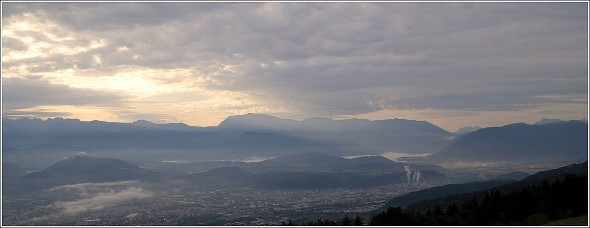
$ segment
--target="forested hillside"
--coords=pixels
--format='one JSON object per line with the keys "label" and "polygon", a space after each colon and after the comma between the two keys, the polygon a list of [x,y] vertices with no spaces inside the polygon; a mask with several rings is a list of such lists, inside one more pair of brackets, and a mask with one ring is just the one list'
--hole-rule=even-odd
{"label": "forested hillside", "polygon": [[475,196],[460,206],[453,204],[446,208],[438,206],[433,210],[408,212],[398,207],[391,207],[386,211],[372,217],[369,224],[374,225],[477,225],[485,226],[496,225],[542,225],[548,221],[574,217],[587,214],[587,200],[588,180],[587,175],[580,176],[573,175],[566,177],[563,181],[559,180],[551,184],[545,182],[539,186],[534,185],[519,189],[513,190],[506,194],[502,194],[499,190],[491,190],[479,201]]}

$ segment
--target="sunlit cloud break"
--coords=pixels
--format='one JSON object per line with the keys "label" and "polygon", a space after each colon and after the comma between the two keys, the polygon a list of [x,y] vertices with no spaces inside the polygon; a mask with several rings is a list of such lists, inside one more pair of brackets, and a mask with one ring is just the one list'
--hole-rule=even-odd
{"label": "sunlit cloud break", "polygon": [[25,117],[65,117],[82,119],[131,122],[141,118],[159,123],[178,122],[201,126],[218,125],[226,116],[249,113],[264,113],[286,118],[327,117],[336,118],[369,117],[373,119],[400,118],[426,120],[451,130],[466,126],[496,126],[516,121],[529,122],[543,118],[582,119],[587,117],[587,61],[587,8],[585,3],[462,3],[456,4],[406,3],[178,3],[2,3],[2,44],[3,116],[12,118]]}

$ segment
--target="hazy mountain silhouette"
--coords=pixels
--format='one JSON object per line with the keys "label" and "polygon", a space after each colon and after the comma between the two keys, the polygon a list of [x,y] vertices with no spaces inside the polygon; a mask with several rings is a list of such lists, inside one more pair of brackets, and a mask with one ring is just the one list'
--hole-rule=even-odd
{"label": "hazy mountain silhouette", "polygon": [[512,124],[500,127],[494,127],[481,129],[464,135],[458,138],[450,145],[441,151],[428,157],[432,159],[449,159],[469,161],[483,161],[487,162],[494,161],[521,162],[571,162],[580,160],[587,161],[588,143],[587,123],[580,121],[564,121],[566,122],[553,123],[538,125],[530,125],[522,123]]}
{"label": "hazy mountain silhouette", "polygon": [[[258,172],[243,182],[246,185],[254,187],[277,189],[313,189],[336,188],[363,188],[393,184],[405,183],[408,181],[405,169],[404,170],[405,163],[395,162],[381,156],[367,156],[349,159],[323,153],[305,153],[293,155],[283,156],[256,163],[251,164],[247,167]],[[422,174],[419,182],[441,182],[445,179],[444,175],[437,171],[441,167],[433,166],[429,166],[411,165],[413,170],[419,170]]]}
{"label": "hazy mountain silhouette", "polygon": [[459,134],[464,134],[468,133],[481,129],[481,127],[477,126],[473,127],[464,127],[459,129],[454,133],[461,135]]}
{"label": "hazy mountain silhouette", "polygon": [[404,120],[400,119],[395,119],[391,120],[383,120],[371,121],[367,124],[344,130],[336,136],[342,139],[354,141],[366,147],[381,151],[391,151],[409,153],[432,153],[438,151],[450,143],[449,139],[453,134],[425,121]]}
{"label": "hazy mountain silhouette", "polygon": [[[382,156],[364,156],[349,159],[324,153],[302,153],[299,154],[283,156],[263,161],[259,163],[252,164],[253,168],[264,170],[278,170],[301,171],[315,172],[316,171],[341,172],[346,172],[353,171],[357,172],[374,171],[401,172],[406,173],[404,168],[407,164],[405,163],[393,161]],[[443,168],[433,165],[410,165],[412,169],[425,171],[426,170],[439,171]]]}
{"label": "hazy mountain silhouette", "polygon": [[530,173],[519,171],[515,171],[513,172],[497,175],[491,178],[491,179],[496,180],[514,180],[518,181],[523,179],[531,175]]}
{"label": "hazy mountain silhouette", "polygon": [[268,115],[262,114],[247,114],[243,115],[229,116],[217,126],[217,130],[226,131],[249,132],[272,133],[284,133],[299,134],[312,132],[313,130],[299,121],[287,119],[283,119]]}
{"label": "hazy mountain silhouette", "polygon": [[326,118],[310,118],[299,121],[279,118],[267,115],[257,114],[245,114],[247,115],[230,116],[219,125],[218,130],[244,132],[270,132],[293,135],[306,138],[335,139],[335,140],[351,142],[359,145],[371,151],[376,151],[381,153],[391,151],[414,153],[430,153],[438,151],[451,142],[447,139],[453,134],[425,121],[420,121],[397,119],[372,121],[359,119],[337,120]]}
{"label": "hazy mountain silhouette", "polygon": [[432,153],[438,151],[450,143],[449,139],[453,134],[442,129],[426,121],[420,121],[399,119],[379,120],[372,121],[359,119],[339,120],[335,120],[324,118],[311,118],[303,120],[303,122],[331,137],[356,143],[370,149],[383,152],[387,152],[392,151],[410,153]]}
{"label": "hazy mountain silhouette", "polygon": [[[569,121],[539,125],[513,124],[501,127],[487,128],[461,135],[452,140],[455,135],[425,121],[396,119],[372,121],[359,119],[335,120],[324,118],[310,118],[302,121],[283,119],[267,115],[254,114],[230,116],[217,127],[198,128],[179,123],[175,124],[156,124],[146,121],[137,121],[133,123],[115,123],[100,121],[84,121],[58,118],[45,120],[35,119],[3,119],[3,153],[10,155],[39,154],[53,153],[68,154],[74,151],[87,151],[97,155],[129,160],[138,157],[154,160],[162,160],[171,157],[178,159],[228,160],[256,156],[279,156],[312,152],[340,155],[379,154],[390,151],[412,153],[435,153],[430,159],[449,159],[473,161],[522,161],[526,162],[549,161],[573,161],[587,159],[587,123],[579,121]],[[375,166],[388,166],[382,163]]]}
{"label": "hazy mountain silhouette", "polygon": [[[258,188],[275,189],[316,189],[339,188],[365,188],[390,184],[407,183],[407,176],[403,166],[407,164],[392,161],[382,156],[368,156],[349,159],[323,153],[303,153],[301,154],[287,155],[259,162],[243,164],[239,167],[222,167],[195,174],[191,176],[192,181],[201,186],[224,185],[240,185]],[[440,183],[445,179],[443,174],[437,171],[440,167],[429,165],[411,165],[412,169],[421,171],[420,182]]]}
{"label": "hazy mountain silhouette", "polygon": [[347,159],[338,156],[330,155],[323,153],[302,153],[293,155],[277,157],[277,158],[266,160],[261,162],[256,166],[268,167],[271,169],[278,169],[301,170],[309,171],[314,170],[330,170],[342,168],[347,167],[349,163]]}
{"label": "hazy mountain silhouette", "polygon": [[565,120],[557,119],[544,118],[539,121],[534,123],[534,125],[539,125],[551,123],[557,123],[562,122]]}
{"label": "hazy mountain silhouette", "polygon": [[91,183],[134,180],[152,182],[166,180],[170,177],[168,174],[154,171],[142,168],[121,160],[109,158],[100,158],[89,156],[82,153],[65,158],[56,162],[44,169],[39,171],[30,172],[18,178],[9,179],[10,183],[9,186],[4,186],[3,193],[9,195],[26,194],[61,185],[84,183]]}
{"label": "hazy mountain silhouette", "polygon": [[138,167],[125,161],[109,158],[98,158],[82,154],[68,157],[55,163],[52,165],[41,171],[33,172],[27,174],[22,178],[29,179],[58,179],[70,182],[71,183],[94,182],[102,182],[128,180],[134,180],[147,178],[151,178],[158,175],[156,172]]}
{"label": "hazy mountain silhouette", "polygon": [[4,119],[3,132],[3,141],[11,143],[5,143],[4,152],[10,154],[34,154],[54,152],[68,154],[74,151],[86,151],[98,155],[126,159],[130,159],[140,156],[144,159],[167,159],[172,156],[176,159],[193,159],[197,158],[214,160],[225,159],[238,159],[250,156],[276,156],[306,152],[322,152],[343,155],[361,152],[371,153],[353,143],[331,139],[306,137],[278,132],[250,131],[257,129],[226,130],[215,127],[209,128],[195,128],[185,125],[155,124],[145,121],[141,121],[131,124],[94,121],[88,122],[76,120],[56,119],[49,119],[45,121],[37,119],[22,119],[14,120]]}
{"label": "hazy mountain silhouette", "polygon": [[138,120],[130,124],[137,126],[142,126],[140,127],[159,129],[165,130],[182,131],[189,131],[187,132],[196,131],[204,131],[208,128],[190,126],[183,123],[178,123],[158,124],[154,123],[144,120]]}
{"label": "hazy mountain silhouette", "polygon": [[[82,121],[75,119],[68,119],[58,118],[48,119],[44,121],[40,119],[29,119],[25,118],[12,120],[3,118],[3,123],[2,127],[3,131],[2,138],[3,142],[9,142],[10,148],[21,149],[29,149],[39,145],[49,143],[65,135],[91,135],[97,133],[107,133],[119,134],[123,133],[132,134],[147,130],[143,127],[137,126],[130,124],[99,121]],[[12,152],[10,149],[8,152]]]}
{"label": "hazy mountain silhouette", "polygon": [[[251,187],[273,189],[319,189],[342,188],[367,188],[385,185],[407,183],[407,178],[405,173],[397,172],[383,172],[379,173],[361,172],[318,172],[296,171],[273,170],[265,172],[257,173],[243,183]],[[434,182],[439,183],[444,179],[444,175],[433,171],[424,171],[421,178],[421,182]]]}
{"label": "hazy mountain silhouette", "polygon": [[558,168],[539,172],[531,175],[525,178],[517,183],[531,183],[538,184],[544,181],[552,182],[557,180],[561,180],[569,175],[588,175],[588,161],[584,161],[586,162],[573,164]]}
{"label": "hazy mountain silhouette", "polygon": [[343,130],[352,129],[361,126],[370,124],[371,122],[370,120],[360,119],[355,119],[335,120],[328,118],[324,118],[314,117],[312,118],[305,118],[302,122],[307,125],[318,131],[323,132],[329,134],[340,134]]}
{"label": "hazy mountain silhouette", "polygon": [[[285,156],[257,163],[236,163],[237,166],[213,168],[207,171],[192,174],[177,172],[159,172],[142,168],[121,160],[109,158],[97,158],[81,153],[60,160],[40,171],[31,172],[18,179],[14,178],[14,188],[10,188],[12,192],[24,188],[28,191],[36,191],[56,186],[70,184],[136,180],[161,186],[168,185],[181,188],[192,188],[235,185],[274,189],[315,189],[338,188],[365,188],[393,184],[406,183],[408,180],[402,164],[379,156],[371,156],[349,159],[322,153],[308,153]],[[422,169],[420,180],[412,181],[421,183],[428,182],[438,183],[444,180],[444,175],[432,169]],[[413,166],[413,170],[418,170],[419,166]],[[372,165],[381,165],[376,168]]]}

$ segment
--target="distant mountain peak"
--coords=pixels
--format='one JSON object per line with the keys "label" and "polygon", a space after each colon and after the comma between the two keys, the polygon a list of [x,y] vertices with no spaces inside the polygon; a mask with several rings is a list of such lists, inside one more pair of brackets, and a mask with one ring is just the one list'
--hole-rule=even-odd
{"label": "distant mountain peak", "polygon": [[496,162],[503,161],[518,163],[519,162],[545,162],[549,161],[554,162],[569,162],[584,158],[587,159],[588,143],[587,124],[580,121],[565,121],[561,122],[536,125],[531,125],[524,123],[516,123],[498,127],[493,127],[481,129],[477,131],[469,133],[458,139],[441,151],[429,156],[431,158],[441,158],[468,161]]}
{"label": "distant mountain peak", "polygon": [[78,152],[77,154],[67,157],[66,159],[76,158],[87,157],[93,157],[91,156],[85,152]]}
{"label": "distant mountain peak", "polygon": [[259,114],[250,113],[242,115],[229,116],[218,125],[219,128],[227,130],[228,129],[244,131],[256,131],[260,132],[275,131],[281,132],[288,131],[309,131],[308,127],[301,122],[296,120],[290,119],[283,119],[273,116],[265,114]]}
{"label": "distant mountain peak", "polygon": [[543,124],[554,123],[562,122],[565,120],[557,119],[544,118],[539,121],[534,123],[534,125],[539,125]]}
{"label": "distant mountain peak", "polygon": [[50,173],[68,176],[73,176],[84,177],[83,179],[91,180],[106,179],[112,179],[129,178],[129,176],[138,177],[148,171],[122,160],[110,158],[99,158],[91,156],[83,152],[81,152],[75,155],[70,156],[58,161],[41,171],[32,173],[27,176],[34,177],[39,175],[34,173]]}
{"label": "distant mountain peak", "polygon": [[155,123],[145,120],[138,120],[136,121],[131,123],[131,125],[137,126],[145,128],[158,129],[166,130],[181,131],[194,131],[198,130],[198,127],[189,126],[189,125],[182,123],[173,123],[161,124]]}
{"label": "distant mountain peak", "polygon": [[476,125],[477,126],[469,127],[463,127],[459,129],[454,133],[458,134],[463,134],[475,131],[481,129],[481,127]]}
{"label": "distant mountain peak", "polygon": [[138,120],[136,121],[135,121],[131,124],[153,124],[155,123],[145,120]]}
{"label": "distant mountain peak", "polygon": [[304,121],[333,121],[333,119],[332,118],[322,117],[308,117],[310,118],[306,118],[302,121],[306,122]]}
{"label": "distant mountain peak", "polygon": [[294,121],[296,120],[282,119],[278,117],[266,114],[251,113],[247,113],[247,114],[238,115],[228,116],[225,120],[220,123],[220,127],[224,122],[235,120],[281,120],[290,121]]}

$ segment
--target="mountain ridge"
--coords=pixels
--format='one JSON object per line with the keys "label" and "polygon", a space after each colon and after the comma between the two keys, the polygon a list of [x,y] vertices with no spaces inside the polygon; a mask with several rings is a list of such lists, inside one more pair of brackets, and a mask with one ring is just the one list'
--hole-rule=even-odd
{"label": "mountain ridge", "polygon": [[572,120],[567,121],[537,125],[531,125],[524,123],[516,123],[498,127],[483,128],[463,135],[455,140],[448,146],[436,154],[430,155],[425,158],[430,159],[447,159],[467,161],[483,161],[487,162],[502,161],[522,162],[539,161],[567,161],[571,162],[582,159],[587,160],[588,143],[587,145],[588,133],[587,134],[588,124],[581,121]]}

